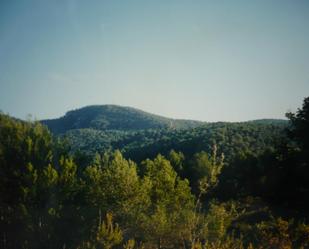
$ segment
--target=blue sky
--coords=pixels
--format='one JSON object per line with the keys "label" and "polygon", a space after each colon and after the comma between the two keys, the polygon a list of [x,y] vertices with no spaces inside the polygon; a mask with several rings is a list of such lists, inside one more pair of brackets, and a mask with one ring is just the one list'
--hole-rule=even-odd
{"label": "blue sky", "polygon": [[93,104],[114,104],[131,106],[169,117],[195,119],[209,121],[238,121],[262,118],[283,118],[285,112],[292,111],[301,106],[303,98],[309,95],[309,0],[289,0],[197,1],[191,0],[183,1],[155,0],[128,1],[36,0],[0,0],[0,109],[4,112],[23,119],[30,113],[37,119],[58,117],[71,109]]}

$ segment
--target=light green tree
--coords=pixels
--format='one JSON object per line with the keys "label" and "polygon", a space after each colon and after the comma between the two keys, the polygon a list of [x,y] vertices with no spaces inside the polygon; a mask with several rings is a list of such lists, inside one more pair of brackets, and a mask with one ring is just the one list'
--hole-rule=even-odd
{"label": "light green tree", "polygon": [[182,180],[178,178],[176,173],[168,160],[159,154],[154,160],[147,160],[142,163],[145,172],[144,179],[150,182],[151,187],[149,193],[151,204],[146,211],[145,219],[142,223],[143,230],[145,234],[145,239],[154,243],[159,248],[173,245],[177,247],[182,243],[183,238],[187,233],[187,224],[189,221],[194,205],[194,198],[190,191],[188,180]]}

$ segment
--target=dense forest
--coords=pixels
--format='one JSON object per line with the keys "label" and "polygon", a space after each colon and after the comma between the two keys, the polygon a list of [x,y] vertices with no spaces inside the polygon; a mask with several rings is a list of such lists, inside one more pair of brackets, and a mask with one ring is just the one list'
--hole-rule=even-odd
{"label": "dense forest", "polygon": [[260,120],[236,123],[221,122],[215,123],[170,119],[146,113],[132,108],[115,106],[92,106],[69,112],[61,119],[38,121],[23,121],[0,113],[0,248],[56,248],[89,249],[136,248],[231,249],[253,248],[268,249],[309,248],[309,98],[305,98],[302,106],[294,113],[286,113],[288,120]]}
{"label": "dense forest", "polygon": [[88,128],[99,130],[135,130],[150,129],[167,128],[174,129],[195,127],[203,123],[199,121],[174,119],[164,117],[148,113],[135,108],[112,105],[95,105],[93,106],[88,106],[67,112],[64,116],[58,119],[43,120],[42,123],[46,124],[53,133],[63,133],[69,130]]}
{"label": "dense forest", "polygon": [[139,162],[147,158],[153,158],[159,153],[165,155],[171,150],[175,150],[180,151],[187,156],[192,156],[195,152],[203,150],[210,152],[213,144],[217,144],[221,152],[230,158],[234,157],[238,153],[249,153],[258,154],[266,149],[273,146],[287,124],[286,120],[267,119],[236,123],[222,122],[212,123],[208,123],[191,120],[180,120],[167,118],[152,114],[133,108],[110,105],[105,105],[101,106],[89,106],[68,112],[61,118],[49,120],[43,120],[40,122],[46,125],[55,136],[65,138],[72,152],[80,152],[91,157],[97,152],[119,149],[126,157]]}

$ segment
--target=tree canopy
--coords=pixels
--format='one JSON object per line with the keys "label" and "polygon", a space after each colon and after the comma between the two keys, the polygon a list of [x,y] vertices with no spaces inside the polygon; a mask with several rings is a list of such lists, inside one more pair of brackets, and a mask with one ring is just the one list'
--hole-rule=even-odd
{"label": "tree canopy", "polygon": [[[18,120],[0,113],[0,248],[10,249],[55,248],[89,249],[180,248],[187,249],[262,248],[309,248],[309,231],[307,206],[309,193],[308,170],[309,98],[305,98],[302,108],[295,113],[288,113],[289,123],[218,123],[180,130],[167,128],[127,131],[123,130],[103,131],[89,129],[69,131],[66,138],[53,135],[42,123]],[[84,140],[95,141],[95,137],[102,146],[98,147],[94,144],[90,154],[85,151],[92,142],[72,148],[74,138],[79,143]]]}

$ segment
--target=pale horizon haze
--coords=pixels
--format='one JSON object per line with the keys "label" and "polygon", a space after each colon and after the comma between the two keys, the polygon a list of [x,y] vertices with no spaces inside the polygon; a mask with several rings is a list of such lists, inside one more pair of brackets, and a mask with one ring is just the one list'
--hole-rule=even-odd
{"label": "pale horizon haze", "polygon": [[191,119],[206,121],[242,121],[266,118],[284,118],[285,113],[301,107],[303,99],[309,95],[309,0],[283,0],[188,1],[181,0],[131,1],[33,0],[0,0],[0,110],[13,116],[24,119],[30,114],[37,119],[49,119],[63,116],[67,111],[89,105],[113,104],[133,107],[149,112],[172,118]]}

